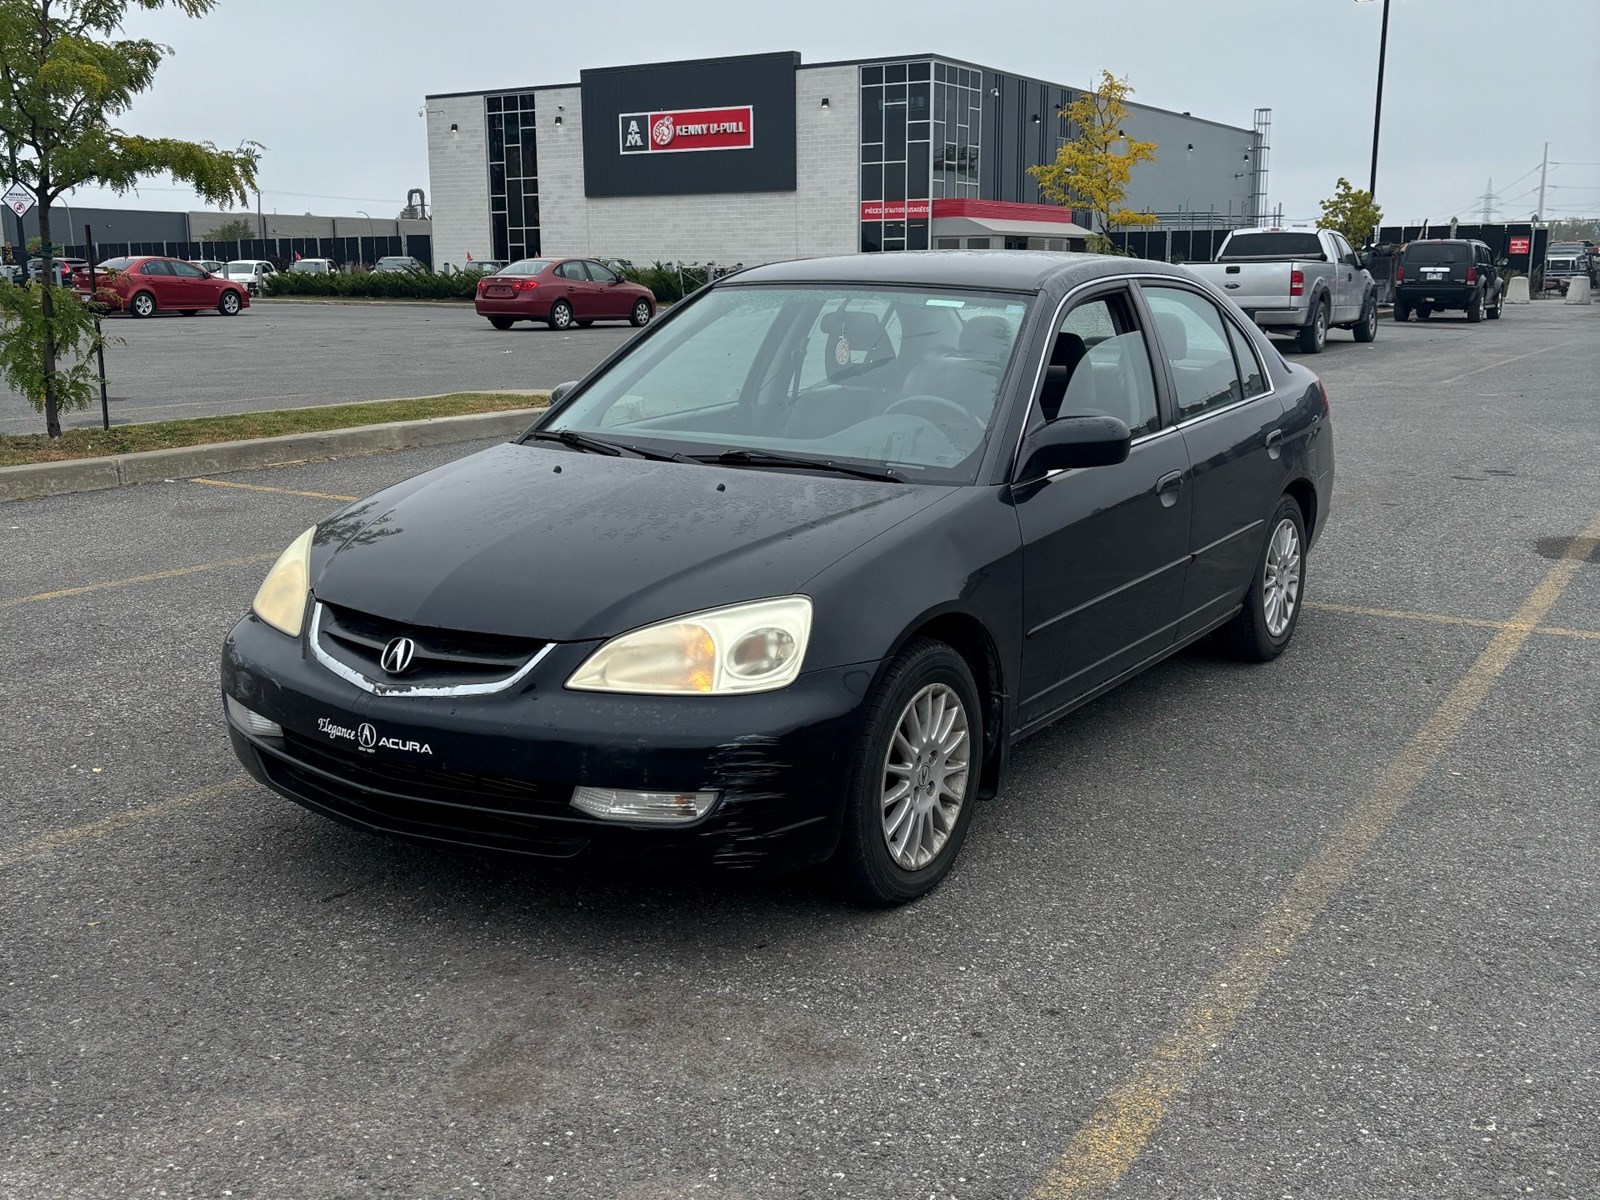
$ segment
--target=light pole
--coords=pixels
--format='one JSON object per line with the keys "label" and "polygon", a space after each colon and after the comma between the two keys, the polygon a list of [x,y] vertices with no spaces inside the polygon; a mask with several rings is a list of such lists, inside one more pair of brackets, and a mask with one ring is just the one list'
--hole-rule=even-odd
{"label": "light pole", "polygon": [[371,216],[363,210],[356,210],[358,214],[363,216],[367,219],[369,240],[374,240],[374,251],[376,251],[374,230]]}
{"label": "light pole", "polygon": [[[1371,164],[1369,183],[1369,195],[1375,200],[1376,179],[1379,148],[1383,87],[1390,5],[1390,0],[1382,0],[1383,6],[1382,10],[1380,42],[1375,101]],[[1374,0],[1356,0],[1357,3],[1370,3]]]}

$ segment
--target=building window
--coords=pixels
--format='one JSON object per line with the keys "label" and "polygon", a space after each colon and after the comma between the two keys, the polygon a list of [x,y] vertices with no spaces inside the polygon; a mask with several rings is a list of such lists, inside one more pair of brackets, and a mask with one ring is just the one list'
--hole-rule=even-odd
{"label": "building window", "polygon": [[860,246],[862,251],[928,249],[933,152],[933,63],[927,60],[861,67],[860,74],[861,102],[861,198],[864,214],[868,205],[877,204],[877,213],[861,218]]}
{"label": "building window", "polygon": [[980,121],[982,104],[982,72],[947,64],[937,64],[932,94],[931,137],[933,149],[932,176],[932,195],[936,198],[979,198]]}
{"label": "building window", "polygon": [[489,189],[492,238],[491,256],[504,262],[541,254],[535,114],[535,93],[527,92],[486,96]]}
{"label": "building window", "polygon": [[941,237],[936,239],[936,244],[934,248],[942,250],[959,249],[961,245],[961,239],[958,237]]}

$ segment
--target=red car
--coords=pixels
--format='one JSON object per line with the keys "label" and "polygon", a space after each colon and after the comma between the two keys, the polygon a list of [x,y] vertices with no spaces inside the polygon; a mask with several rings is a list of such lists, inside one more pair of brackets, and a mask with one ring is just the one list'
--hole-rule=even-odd
{"label": "red car", "polygon": [[477,282],[475,312],[486,317],[496,329],[509,329],[516,320],[545,321],[552,329],[565,330],[573,325],[588,326],[597,320],[627,320],[637,327],[646,326],[655,314],[655,297],[649,289],[627,281],[605,265],[591,259],[557,259],[535,258],[516,261]]}
{"label": "red car", "polygon": [[[148,317],[162,310],[175,310],[187,316],[209,307],[229,317],[249,306],[249,296],[243,284],[214,275],[191,263],[173,258],[137,256],[110,259],[96,266],[95,289],[97,299],[113,308],[124,310],[136,317]],[[84,299],[90,299],[89,275],[86,269],[79,269],[72,277],[73,289]]]}

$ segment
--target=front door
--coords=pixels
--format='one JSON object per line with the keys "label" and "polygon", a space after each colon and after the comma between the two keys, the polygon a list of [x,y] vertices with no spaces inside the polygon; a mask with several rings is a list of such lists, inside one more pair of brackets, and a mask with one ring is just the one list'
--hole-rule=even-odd
{"label": "front door", "polygon": [[201,269],[189,263],[175,260],[167,262],[174,277],[173,286],[175,295],[174,306],[182,308],[195,309],[211,307],[217,303],[213,288]]}
{"label": "front door", "polygon": [[1174,281],[1173,285],[1140,285],[1155,320],[1161,357],[1171,377],[1181,431],[1193,469],[1192,553],[1183,602],[1182,638],[1223,618],[1241,601],[1250,584],[1266,533],[1266,523],[1288,484],[1288,465],[1282,454],[1284,404],[1280,394],[1270,390],[1270,378],[1251,339],[1211,298]]}
{"label": "front door", "polygon": [[584,264],[593,284],[597,316],[613,319],[630,316],[632,298],[621,288],[621,277],[602,264],[591,260],[586,260]]}
{"label": "front door", "polygon": [[1173,645],[1185,578],[1190,536],[1188,464],[1184,441],[1159,415],[1150,341],[1127,290],[1122,286],[1081,299],[1067,314],[1056,337],[1049,371],[1031,422],[1077,415],[1112,415],[1126,422],[1135,437],[1127,460],[1119,465],[1062,471],[1039,480],[1019,480],[1013,490],[1024,545],[1024,645],[1019,709],[1022,727],[1039,724],[1094,689],[1112,681]]}

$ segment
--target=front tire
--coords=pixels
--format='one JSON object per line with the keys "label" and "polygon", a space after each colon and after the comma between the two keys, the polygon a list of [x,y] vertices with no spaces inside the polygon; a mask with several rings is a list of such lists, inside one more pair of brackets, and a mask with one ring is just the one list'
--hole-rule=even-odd
{"label": "front tire", "polygon": [[1241,610],[1219,633],[1224,648],[1233,656],[1246,661],[1265,662],[1274,659],[1287,648],[1293,636],[1303,604],[1306,536],[1303,518],[1298,504],[1292,496],[1283,496],[1268,526],[1269,532],[1257,562],[1254,578]]}
{"label": "front tire", "polygon": [[1297,345],[1301,352],[1311,354],[1321,353],[1326,343],[1329,317],[1327,301],[1318,301],[1316,309],[1310,322],[1300,330],[1297,336]]}
{"label": "front tire", "polygon": [[574,320],[573,310],[568,302],[564,300],[558,300],[552,305],[548,319],[548,323],[551,329],[564,331],[572,327]]}
{"label": "front tire", "polygon": [[218,311],[225,316],[236,316],[242,308],[241,298],[237,292],[232,290],[223,292],[218,302]]}
{"label": "front tire", "polygon": [[139,291],[130,299],[129,310],[132,315],[138,318],[148,318],[156,312],[157,307],[154,295],[147,291]]}
{"label": "front tire", "polygon": [[630,318],[632,325],[637,328],[642,328],[649,323],[653,315],[650,304],[645,299],[639,299],[633,307]]}
{"label": "front tire", "polygon": [[965,660],[945,643],[921,638],[913,640],[887,669],[868,708],[864,731],[853,764],[840,843],[831,862],[834,875],[847,897],[867,906],[886,907],[910,902],[934,888],[951,869],[970,823],[980,781],[983,737],[978,690]]}

